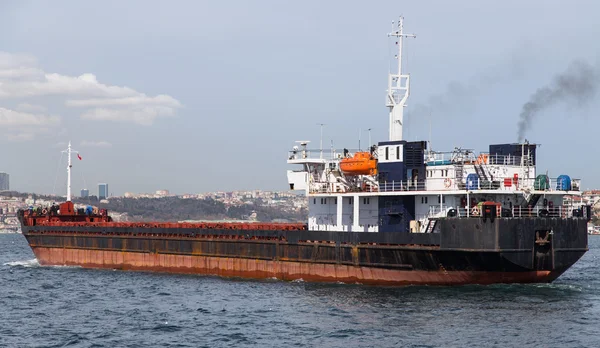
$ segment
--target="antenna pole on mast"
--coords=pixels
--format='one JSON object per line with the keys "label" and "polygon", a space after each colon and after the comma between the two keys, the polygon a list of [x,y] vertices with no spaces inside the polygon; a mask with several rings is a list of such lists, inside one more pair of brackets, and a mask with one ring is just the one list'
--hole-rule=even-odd
{"label": "antenna pole on mast", "polygon": [[320,159],[323,159],[323,126],[326,124],[322,123],[317,123],[317,125],[320,125]]}
{"label": "antenna pole on mast", "polygon": [[71,150],[72,152],[71,146],[71,144],[70,140],[68,144],[67,155],[68,159],[67,176],[67,202],[71,201],[71,170],[72,166],[71,157]]}
{"label": "antenna pole on mast", "polygon": [[402,73],[402,60],[403,38],[406,37],[411,37],[416,38],[416,35],[412,34],[404,34],[403,25],[404,18],[401,16],[398,23],[398,29],[388,34],[388,36],[392,36],[397,38],[398,52],[396,58],[398,61],[398,69],[396,75],[390,72],[388,80],[388,91],[386,103],[390,110],[389,123],[389,140],[391,141],[402,140],[403,114],[403,108],[405,107],[409,94],[409,84],[410,75]]}
{"label": "antenna pole on mast", "polygon": [[66,201],[70,202],[72,197],[71,190],[71,175],[72,163],[71,154],[74,153],[78,153],[78,151],[74,151],[71,146],[71,142],[69,141],[67,150],[61,151],[67,153],[68,162],[67,171],[67,194]]}

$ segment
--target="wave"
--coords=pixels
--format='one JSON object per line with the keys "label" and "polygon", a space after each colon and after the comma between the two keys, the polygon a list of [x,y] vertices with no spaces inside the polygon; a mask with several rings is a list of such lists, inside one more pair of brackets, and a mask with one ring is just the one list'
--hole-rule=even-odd
{"label": "wave", "polygon": [[39,267],[40,265],[37,259],[30,259],[32,260],[19,261],[15,261],[9,262],[2,264],[5,266],[12,266],[31,267]]}

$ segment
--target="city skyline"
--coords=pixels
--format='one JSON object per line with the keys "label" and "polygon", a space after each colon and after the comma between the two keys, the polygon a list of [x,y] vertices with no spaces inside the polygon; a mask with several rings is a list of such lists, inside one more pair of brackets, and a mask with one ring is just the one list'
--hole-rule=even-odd
{"label": "city skyline", "polygon": [[[175,193],[255,189],[286,190],[286,152],[299,140],[311,140],[310,148],[318,150],[323,126],[323,148],[356,148],[360,138],[364,149],[369,135],[374,142],[387,140],[388,116],[384,100],[393,41],[385,37],[399,14],[404,14],[406,30],[418,36],[406,41],[405,71],[411,74],[411,94],[405,114],[405,139],[430,140],[434,150],[452,150],[456,145],[485,152],[490,143],[516,142],[519,115],[530,97],[577,61],[587,62],[598,76],[599,29],[594,16],[600,5],[566,6],[561,1],[510,2],[483,4],[470,1],[437,4],[435,10],[424,3],[384,1],[367,5],[360,2],[305,2],[301,4],[282,4],[273,1],[223,3],[104,2],[96,4],[67,1],[60,5],[22,1],[0,4],[0,145],[4,148],[2,170],[11,174],[11,190],[56,194],[66,192],[66,159],[60,154],[70,140],[82,158],[73,157],[73,193],[107,181],[116,196],[128,191],[151,192],[164,187]],[[564,174],[582,179],[584,189],[600,187],[600,167],[586,161],[586,152],[600,124],[593,111],[598,105],[593,84],[591,103],[556,103],[536,117],[524,137],[541,145],[537,169],[554,177]],[[35,166],[22,158],[35,154]]]}

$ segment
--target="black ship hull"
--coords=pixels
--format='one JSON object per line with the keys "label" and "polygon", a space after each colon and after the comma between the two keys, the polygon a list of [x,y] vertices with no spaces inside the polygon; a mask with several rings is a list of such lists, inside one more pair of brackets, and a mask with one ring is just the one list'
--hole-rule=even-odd
{"label": "black ship hull", "polygon": [[475,218],[450,218],[438,220],[437,233],[358,233],[354,232],[216,229],[129,227],[100,226],[96,227],[66,226],[22,226],[23,232],[41,265],[76,265],[86,267],[205,274],[254,278],[275,278],[286,280],[324,281],[381,285],[427,284],[432,285],[549,282],[562,274],[587,251],[587,222],[579,218],[568,219],[542,218],[497,219],[493,222]]}

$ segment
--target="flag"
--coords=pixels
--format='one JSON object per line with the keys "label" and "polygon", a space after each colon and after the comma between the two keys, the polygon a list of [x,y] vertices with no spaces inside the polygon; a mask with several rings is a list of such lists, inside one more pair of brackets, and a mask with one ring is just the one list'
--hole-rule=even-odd
{"label": "flag", "polygon": [[80,154],[77,154],[78,159],[81,160],[82,160],[82,158]]}

